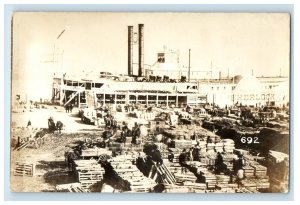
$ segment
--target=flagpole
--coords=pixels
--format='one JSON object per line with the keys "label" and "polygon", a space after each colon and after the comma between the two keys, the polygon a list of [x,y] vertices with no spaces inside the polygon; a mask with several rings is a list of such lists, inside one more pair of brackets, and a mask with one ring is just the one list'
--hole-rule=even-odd
{"label": "flagpole", "polygon": [[[60,97],[59,102],[61,106],[63,105],[63,101],[64,97],[63,93],[64,89],[63,90],[64,83],[63,60],[64,53],[64,49],[62,49],[61,55],[60,52],[57,60],[60,64],[57,65],[58,70],[57,71],[61,70],[61,74],[60,91]],[[64,34],[66,30],[69,30],[69,26],[65,26],[65,28],[60,32],[55,41],[54,45],[54,49],[57,49],[56,43],[57,44],[59,39],[61,39],[61,38]],[[57,74],[59,75],[58,72]],[[59,52],[59,49],[58,50]]]}

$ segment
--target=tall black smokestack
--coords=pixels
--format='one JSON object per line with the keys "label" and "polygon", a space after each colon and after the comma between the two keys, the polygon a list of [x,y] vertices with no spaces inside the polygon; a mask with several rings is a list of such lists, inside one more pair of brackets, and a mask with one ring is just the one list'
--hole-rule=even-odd
{"label": "tall black smokestack", "polygon": [[128,75],[131,76],[133,75],[133,26],[128,26]]}
{"label": "tall black smokestack", "polygon": [[144,74],[144,24],[138,24],[138,38],[139,36],[138,43],[138,74],[139,76],[143,76]]}

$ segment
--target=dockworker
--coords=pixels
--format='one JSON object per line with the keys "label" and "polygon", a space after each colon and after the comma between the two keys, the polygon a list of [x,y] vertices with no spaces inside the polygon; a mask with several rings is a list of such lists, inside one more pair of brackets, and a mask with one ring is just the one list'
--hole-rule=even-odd
{"label": "dockworker", "polygon": [[113,136],[112,131],[112,130],[107,128],[103,133],[103,135],[102,136],[105,142],[105,144],[106,142],[109,147],[109,145],[111,136],[112,137]]}
{"label": "dockworker", "polygon": [[127,139],[126,136],[125,132],[123,129],[121,132],[121,137],[120,140],[122,144],[123,142],[125,147],[126,139]]}
{"label": "dockworker", "polygon": [[74,105],[70,104],[69,111],[72,113],[73,106]]}
{"label": "dockworker", "polygon": [[153,161],[156,162],[156,165],[159,166],[163,164],[163,162],[161,154],[156,145],[155,144],[153,151],[152,149],[151,156]]}
{"label": "dockworker", "polygon": [[112,120],[112,126],[113,130],[117,131],[115,130],[117,130],[117,121],[116,120]]}
{"label": "dockworker", "polygon": [[194,148],[192,146],[189,151],[189,159],[190,161],[194,161],[193,152],[194,152]]}
{"label": "dockworker", "polygon": [[99,148],[105,148],[106,147],[106,143],[104,142],[103,138],[99,137],[101,138],[97,138],[96,141],[97,141],[96,146]]}
{"label": "dockworker", "polygon": [[27,127],[31,127],[31,122],[32,121],[28,120],[27,125]]}
{"label": "dockworker", "polygon": [[242,154],[238,154],[238,159],[234,161],[233,168],[236,175],[238,171],[242,169],[243,169],[243,167],[245,164],[243,157],[243,156]]}
{"label": "dockworker", "polygon": [[168,156],[168,160],[171,162],[173,162],[174,158],[174,156],[173,152],[169,152]]}
{"label": "dockworker", "polygon": [[181,165],[182,169],[181,168],[181,173],[187,172],[187,170],[185,166],[186,166],[187,156],[186,149],[183,149],[180,155],[179,156],[179,164]]}
{"label": "dockworker", "polygon": [[69,105],[66,105],[65,107],[66,113],[69,113]]}
{"label": "dockworker", "polygon": [[75,153],[71,150],[72,151],[66,152],[65,153],[65,160],[67,164],[69,171],[73,171],[75,168],[74,160],[78,158],[77,157]]}
{"label": "dockworker", "polygon": [[193,149],[193,154],[192,152],[193,156],[193,160],[196,161],[200,161],[200,155],[199,157],[200,153],[200,148],[198,144],[194,146],[196,147]]}
{"label": "dockworker", "polygon": [[55,124],[53,119],[51,116],[48,120],[48,128],[50,133],[53,133],[54,132],[56,128],[55,129]]}
{"label": "dockworker", "polygon": [[123,124],[122,130],[123,130],[126,137],[131,135],[131,132],[128,127],[126,123],[124,121]]}
{"label": "dockworker", "polygon": [[220,174],[222,171],[223,173],[226,168],[226,166],[223,161],[223,158],[220,152],[217,153],[217,158],[215,164],[215,170],[216,174]]}
{"label": "dockworker", "polygon": [[137,144],[137,140],[136,129],[137,128],[133,127],[132,132],[132,139],[131,143],[135,145]]}

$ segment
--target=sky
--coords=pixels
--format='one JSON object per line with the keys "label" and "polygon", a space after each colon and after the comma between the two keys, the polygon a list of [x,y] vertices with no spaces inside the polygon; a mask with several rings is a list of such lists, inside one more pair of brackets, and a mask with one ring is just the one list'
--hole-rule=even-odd
{"label": "sky", "polygon": [[[217,69],[226,74],[229,70],[230,76],[241,74],[251,74],[253,70],[255,76],[268,76],[289,75],[290,59],[290,18],[288,14],[280,13],[110,13],[76,12],[72,13],[44,12],[19,12],[13,14],[13,65],[12,69],[13,89],[17,92],[26,92],[35,90],[43,97],[49,96],[49,90],[53,73],[82,73],[106,71],[118,74],[127,74],[127,27],[133,24],[135,32],[139,23],[144,24],[144,46],[145,52],[144,63],[150,65],[155,64],[157,52],[166,47],[180,52],[180,64],[188,66],[188,50],[191,49],[191,67],[195,70],[206,70],[212,65],[213,69]],[[64,29],[63,35],[58,37]],[[137,74],[137,69],[133,72]]]}

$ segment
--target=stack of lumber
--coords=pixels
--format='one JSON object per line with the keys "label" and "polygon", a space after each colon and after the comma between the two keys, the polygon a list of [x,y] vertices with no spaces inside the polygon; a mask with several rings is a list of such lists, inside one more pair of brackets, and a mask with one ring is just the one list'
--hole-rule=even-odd
{"label": "stack of lumber", "polygon": [[177,173],[173,174],[175,175],[175,178],[177,183],[184,182],[194,182],[192,183],[196,182],[197,178],[193,173],[188,171],[189,172],[183,173]]}
{"label": "stack of lumber", "polygon": [[208,165],[215,165],[216,157],[217,157],[217,153],[213,152],[214,153],[207,153],[200,158],[200,162],[203,164]]}
{"label": "stack of lumber", "polygon": [[217,180],[216,189],[220,190],[224,192],[228,192],[232,191],[232,187],[229,186],[230,178],[230,176],[226,175],[216,175]]}
{"label": "stack of lumber", "polygon": [[200,183],[190,182],[188,181],[183,183],[184,186],[189,188],[190,190],[191,191],[197,193],[204,193],[204,192],[206,189],[207,185],[204,183]]}
{"label": "stack of lumber", "polygon": [[243,180],[241,183],[243,187],[248,188],[246,189],[257,190],[257,184],[252,180]]}
{"label": "stack of lumber", "polygon": [[231,153],[233,153],[233,151],[235,148],[235,144],[233,140],[229,139],[224,139],[220,141],[224,143],[224,152]]}
{"label": "stack of lumber", "polygon": [[230,180],[230,176],[226,175],[216,175],[217,180],[217,184],[222,185],[226,185],[227,186]]}
{"label": "stack of lumber", "polygon": [[105,154],[111,156],[112,154],[112,152],[106,149],[102,148],[92,148],[88,149],[82,150],[82,154],[80,155],[84,158],[85,157],[98,157],[103,154]]}
{"label": "stack of lumber", "polygon": [[90,186],[96,183],[101,181],[103,178],[104,170],[101,166],[96,160],[74,160],[74,161],[76,168],[78,179],[78,180],[81,185],[81,187],[87,190],[91,187]]}
{"label": "stack of lumber", "polygon": [[208,152],[207,151],[206,145],[207,145],[206,141],[198,141],[198,142],[200,149],[200,154]]}
{"label": "stack of lumber", "polygon": [[270,187],[270,183],[268,178],[264,178],[266,179],[246,179],[241,182],[241,183],[243,186],[244,187],[254,189],[266,189]]}
{"label": "stack of lumber", "polygon": [[136,166],[132,164],[132,160],[133,160],[132,156],[128,155],[121,155],[112,159],[110,163],[116,172],[122,179],[127,180],[130,184],[131,191],[136,192],[148,192],[156,185],[155,181],[151,179],[146,177],[140,172]]}
{"label": "stack of lumber", "polygon": [[167,193],[187,193],[191,192],[191,189],[189,187],[185,186],[181,186],[173,184],[167,184],[169,185],[165,185],[165,187],[164,192]]}
{"label": "stack of lumber", "polygon": [[198,161],[191,161],[187,164],[189,165],[189,169],[194,173],[200,174],[200,171],[205,170],[205,171],[207,170],[206,165],[207,164],[204,164]]}
{"label": "stack of lumber", "polygon": [[236,193],[259,193],[256,189],[256,187],[245,187],[237,189]]}
{"label": "stack of lumber", "polygon": [[89,192],[89,190],[84,189],[81,185],[80,183],[72,183],[68,184],[61,184],[56,186],[56,190],[60,192],[69,192],[84,193]]}
{"label": "stack of lumber", "polygon": [[267,168],[264,166],[257,164],[259,165],[249,165],[254,168],[254,173],[256,177],[261,178],[266,177],[267,175]]}
{"label": "stack of lumber", "polygon": [[215,151],[215,143],[207,143],[207,153],[214,153]]}
{"label": "stack of lumber", "polygon": [[35,165],[34,163],[24,162],[17,161],[15,164],[14,173],[14,175],[19,176],[33,176],[35,172]]}
{"label": "stack of lumber", "polygon": [[179,163],[179,153],[174,153],[173,163]]}
{"label": "stack of lumber", "polygon": [[206,183],[207,187],[207,189],[214,189],[217,183],[217,179],[216,175],[215,175],[208,171],[201,171],[200,174],[201,178],[200,176],[201,182]]}
{"label": "stack of lumber", "polygon": [[131,147],[131,145],[132,137],[128,137],[128,135],[126,138],[125,147]]}
{"label": "stack of lumber", "polygon": [[270,188],[270,183],[267,179],[264,181],[258,181],[257,184],[257,189],[266,189]]}
{"label": "stack of lumber", "polygon": [[76,171],[82,172],[89,171],[102,171],[100,172],[104,173],[104,169],[101,166],[96,160],[74,160],[74,162],[76,166]]}
{"label": "stack of lumber", "polygon": [[227,168],[227,169],[232,170],[233,168],[233,159],[237,157],[236,156],[235,154],[227,153],[223,153],[221,154],[223,159],[224,164],[226,164]]}
{"label": "stack of lumber", "polygon": [[191,140],[173,140],[172,139],[171,144],[170,146],[174,148],[185,149],[191,148],[193,145]]}
{"label": "stack of lumber", "polygon": [[211,158],[203,157],[201,159],[200,157],[200,162],[207,165],[215,165],[215,158]]}
{"label": "stack of lumber", "polygon": [[224,143],[223,142],[219,142],[215,144],[215,152],[220,152],[221,154],[224,150],[223,151],[224,145]]}
{"label": "stack of lumber", "polygon": [[248,178],[249,177],[253,177],[254,175],[254,168],[248,165],[244,166],[243,167],[244,173],[244,177]]}
{"label": "stack of lumber", "polygon": [[109,145],[109,150],[114,151],[121,151],[124,144],[122,143],[114,142],[110,142]]}
{"label": "stack of lumber", "polygon": [[140,116],[140,118],[147,120],[154,120],[155,118],[155,114],[152,112],[148,113],[150,112],[145,112],[147,113],[142,113]]}

